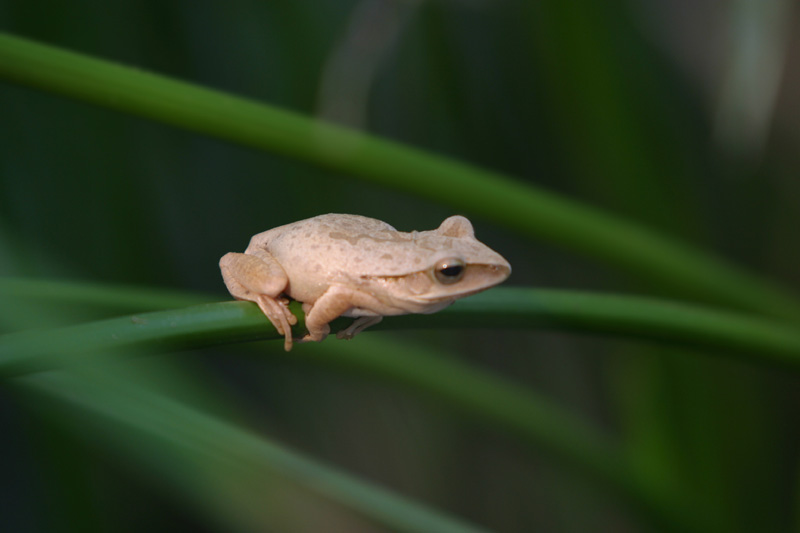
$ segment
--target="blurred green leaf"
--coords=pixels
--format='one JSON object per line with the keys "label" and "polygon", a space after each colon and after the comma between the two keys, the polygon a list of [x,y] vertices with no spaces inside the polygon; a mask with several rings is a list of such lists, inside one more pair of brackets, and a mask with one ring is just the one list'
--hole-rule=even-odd
{"label": "blurred green leaf", "polygon": [[[159,475],[159,482],[167,481],[178,496],[192,504],[193,510],[216,523],[217,527],[239,531],[299,531],[318,530],[342,512],[337,509],[327,509],[322,505],[329,502],[397,531],[461,533],[483,531],[479,528],[425,507],[379,487],[359,480],[272,442],[264,437],[161,394],[138,386],[129,369],[120,373],[107,368],[77,373],[49,373],[21,379],[22,386],[51,399],[47,406],[48,411],[63,413],[62,424],[76,425],[80,435],[97,446],[108,447]],[[364,519],[351,518],[354,528]],[[298,511],[305,508],[314,509],[309,515]]]}

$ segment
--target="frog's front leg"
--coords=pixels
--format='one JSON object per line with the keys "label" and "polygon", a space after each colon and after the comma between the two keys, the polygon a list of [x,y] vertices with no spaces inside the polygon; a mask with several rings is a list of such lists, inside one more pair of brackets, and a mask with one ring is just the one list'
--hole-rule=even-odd
{"label": "frog's front leg", "polygon": [[350,340],[356,335],[366,329],[382,321],[383,317],[379,315],[374,316],[363,316],[359,317],[348,327],[338,332],[336,336],[340,339]]}
{"label": "frog's front leg", "polygon": [[[305,314],[305,324],[309,332],[301,341],[322,341],[330,332],[329,323],[351,309],[356,308],[368,308],[374,305],[375,301],[374,297],[353,289],[337,285],[333,285],[311,305],[305,303],[303,307]],[[349,339],[364,329],[381,321],[382,316],[364,316],[358,318],[347,328],[338,333],[336,337]]]}
{"label": "frog's front leg", "polygon": [[220,259],[220,266],[225,284],[232,296],[237,299],[255,302],[280,334],[285,335],[285,342],[284,346],[287,352],[292,349],[292,336],[291,325],[297,324],[297,319],[288,308],[288,300],[280,297],[288,284],[288,277],[278,262],[267,251],[261,251],[256,254],[228,253]]}

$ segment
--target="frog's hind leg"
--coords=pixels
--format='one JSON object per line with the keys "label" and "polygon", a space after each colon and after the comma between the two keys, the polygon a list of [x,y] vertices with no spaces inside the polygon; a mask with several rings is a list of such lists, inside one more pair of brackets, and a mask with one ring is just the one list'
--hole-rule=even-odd
{"label": "frog's hind leg", "polygon": [[284,347],[288,351],[292,349],[292,335],[291,326],[297,323],[297,319],[288,308],[288,300],[280,297],[288,284],[288,278],[279,264],[267,253],[255,255],[236,253],[228,253],[220,259],[220,266],[225,284],[232,296],[237,299],[255,302],[280,334],[284,335],[285,339]]}

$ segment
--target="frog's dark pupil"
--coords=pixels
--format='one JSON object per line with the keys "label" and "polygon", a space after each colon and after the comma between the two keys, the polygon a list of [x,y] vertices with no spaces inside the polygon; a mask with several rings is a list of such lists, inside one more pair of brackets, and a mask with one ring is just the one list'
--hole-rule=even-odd
{"label": "frog's dark pupil", "polygon": [[462,271],[464,267],[457,265],[445,267],[441,269],[442,274],[448,277],[455,277],[459,275]]}

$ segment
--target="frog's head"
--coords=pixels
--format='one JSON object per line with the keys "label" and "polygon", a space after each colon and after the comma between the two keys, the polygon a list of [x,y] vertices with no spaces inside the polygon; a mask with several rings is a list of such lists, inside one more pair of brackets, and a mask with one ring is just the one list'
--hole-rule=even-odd
{"label": "frog's head", "polygon": [[446,219],[437,229],[416,233],[414,237],[414,245],[419,256],[421,250],[426,250],[425,259],[419,266],[424,267],[395,277],[389,283],[387,288],[395,301],[400,300],[406,303],[406,307],[414,307],[413,312],[434,312],[458,299],[487,289],[504,281],[511,274],[511,266],[502,256],[475,238],[473,228],[469,220],[461,216],[453,216]]}

